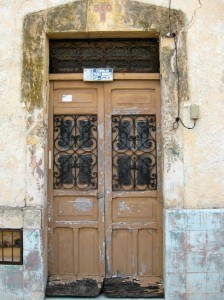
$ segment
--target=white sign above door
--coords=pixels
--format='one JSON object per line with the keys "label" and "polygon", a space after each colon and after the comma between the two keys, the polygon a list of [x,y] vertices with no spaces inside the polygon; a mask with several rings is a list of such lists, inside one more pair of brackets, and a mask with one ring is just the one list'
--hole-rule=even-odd
{"label": "white sign above door", "polygon": [[83,72],[83,81],[113,81],[113,69],[111,68],[85,68]]}

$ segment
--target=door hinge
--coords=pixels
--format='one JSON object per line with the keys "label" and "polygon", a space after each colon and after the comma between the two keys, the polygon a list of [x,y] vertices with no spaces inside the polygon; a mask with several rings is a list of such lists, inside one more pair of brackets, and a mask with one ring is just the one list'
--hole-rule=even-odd
{"label": "door hinge", "polygon": [[103,193],[102,192],[98,192],[98,200],[103,198]]}

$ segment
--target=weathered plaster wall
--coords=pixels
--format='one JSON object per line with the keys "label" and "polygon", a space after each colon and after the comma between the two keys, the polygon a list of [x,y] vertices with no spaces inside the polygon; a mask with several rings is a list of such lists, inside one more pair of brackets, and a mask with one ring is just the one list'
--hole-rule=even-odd
{"label": "weathered plaster wall", "polygon": [[[222,95],[224,87],[223,78],[223,44],[222,40],[223,24],[222,12],[224,7],[224,2],[215,0],[207,1],[201,1],[202,5],[196,0],[186,1],[174,1],[171,6],[175,9],[180,9],[186,14],[189,90],[189,101],[182,104],[182,114],[185,122],[190,126],[189,113],[189,103],[195,103],[200,105],[201,116],[194,131],[190,131],[180,128],[176,133],[168,154],[168,160],[164,173],[171,178],[175,178],[176,182],[169,180],[166,187],[170,202],[165,203],[167,207],[190,207],[194,208],[220,207],[224,205],[222,182],[224,175],[224,163],[222,157],[224,145],[220,136],[223,131],[223,122]],[[40,205],[44,200],[44,196],[37,188],[44,185],[42,153],[42,149],[35,137],[36,133],[40,135],[44,128],[33,128],[28,124],[30,130],[35,131],[28,143],[36,144],[37,159],[39,152],[39,160],[30,162],[34,165],[34,176],[26,177],[26,140],[27,128],[26,119],[32,125],[39,118],[45,122],[39,110],[28,119],[26,109],[21,107],[21,96],[20,92],[22,60],[22,37],[23,19],[26,14],[71,2],[62,0],[40,1],[4,1],[0,2],[1,16],[1,25],[0,66],[1,70],[0,79],[1,101],[4,106],[0,113],[1,125],[1,137],[2,141],[0,145],[1,154],[0,159],[1,172],[0,173],[1,191],[0,206],[22,207],[26,204],[31,205]],[[129,20],[136,12],[131,12],[128,19],[125,10],[125,5],[121,12],[123,22],[118,23],[120,30],[126,30],[132,25],[134,29],[146,26],[141,22],[133,24],[133,19]],[[111,23],[112,13],[107,13],[108,23],[95,22],[95,26],[95,30],[115,30]],[[174,174],[172,165],[184,161],[184,179],[181,174]],[[184,180],[184,187],[180,192],[181,201],[177,201],[179,196],[175,194],[175,188],[178,180]],[[167,1],[163,0],[138,1],[167,7]],[[94,26],[90,15],[87,27]],[[30,180],[27,184],[30,190],[26,191],[26,180]],[[119,6],[114,0],[114,7]],[[91,10],[92,1],[88,5]],[[167,124],[168,131],[172,127]],[[115,14],[120,10],[115,8]],[[184,148],[182,145],[182,132]],[[36,176],[36,180],[32,179]]]}
{"label": "weathered plaster wall", "polygon": [[[185,171],[185,207],[199,208],[215,208],[224,206],[224,201],[222,185],[224,172],[224,163],[223,156],[224,144],[221,137],[224,131],[224,125],[222,121],[224,114],[223,103],[224,85],[224,44],[221,37],[224,30],[224,21],[223,17],[224,5],[224,1],[212,1],[202,1],[203,5],[197,12],[193,23],[188,30],[188,54],[190,101],[200,105],[200,119],[195,130],[190,132],[184,130],[184,162],[186,166]],[[183,110],[186,122],[188,116],[187,105]]]}
{"label": "weathered plaster wall", "polygon": [[[24,21],[23,34],[22,92],[22,99],[29,113],[27,117],[27,167],[26,172],[27,184],[26,196],[28,205],[37,205],[37,202],[44,204],[44,178],[44,148],[47,138],[47,102],[47,71],[47,55],[46,51],[47,36],[80,36],[84,37],[100,35],[107,36],[117,31],[122,36],[135,32],[139,34],[160,35],[161,75],[162,126],[162,133],[163,143],[160,150],[164,159],[164,177],[159,183],[163,182],[163,198],[166,207],[183,207],[184,200],[183,195],[184,178],[183,169],[183,155],[179,155],[178,159],[172,159],[175,146],[183,152],[181,130],[176,133],[172,130],[173,119],[176,115],[177,99],[176,87],[178,82],[174,67],[175,55],[173,39],[168,39],[164,36],[170,28],[168,20],[168,9],[161,6],[149,5],[134,1],[123,0],[107,1],[107,3],[112,3],[111,16],[106,18],[104,22],[93,22],[93,20],[100,21],[100,13],[94,9],[96,4],[101,2],[95,1],[78,1],[27,15]],[[185,25],[185,15],[179,10],[171,10],[172,29],[177,35],[179,69],[180,79],[180,96],[183,101],[188,100],[187,73],[186,36],[184,31]]]}

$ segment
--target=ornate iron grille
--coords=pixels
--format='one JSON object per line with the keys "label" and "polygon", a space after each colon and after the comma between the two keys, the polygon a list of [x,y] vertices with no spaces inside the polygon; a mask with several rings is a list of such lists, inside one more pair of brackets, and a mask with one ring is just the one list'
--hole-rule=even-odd
{"label": "ornate iron grille", "polygon": [[54,118],[54,184],[53,182],[54,189],[65,189],[88,190],[96,189],[98,184],[97,173],[97,115],[55,115]]}
{"label": "ornate iron grille", "polygon": [[23,233],[21,229],[0,229],[0,264],[8,264],[19,265],[23,264]]}
{"label": "ornate iron grille", "polygon": [[124,72],[147,73],[155,73],[159,72],[159,45],[157,39],[106,39],[78,40],[72,39],[74,40],[50,40],[50,73],[82,73],[84,68],[104,68],[109,67],[114,69],[114,72]]}
{"label": "ornate iron grille", "polygon": [[135,191],[156,190],[157,188],[157,172],[156,149],[156,115],[126,115],[112,116],[112,152],[113,170],[112,183],[114,191],[119,190]]}

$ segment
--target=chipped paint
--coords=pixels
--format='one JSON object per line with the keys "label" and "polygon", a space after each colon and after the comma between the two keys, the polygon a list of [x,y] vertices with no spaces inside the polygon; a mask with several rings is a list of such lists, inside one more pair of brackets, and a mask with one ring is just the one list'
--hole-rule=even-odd
{"label": "chipped paint", "polygon": [[147,265],[143,263],[142,262],[141,269],[141,275],[144,275],[146,271],[147,267]]}
{"label": "chipped paint", "polygon": [[119,202],[119,210],[123,212],[124,211],[126,211],[131,212],[131,211],[130,207],[129,207],[127,202],[123,201]]}
{"label": "chipped paint", "polygon": [[167,152],[168,165],[167,166],[167,172],[170,172],[171,167],[173,163],[178,161],[179,160],[183,161],[183,156],[181,152],[182,152],[180,147],[174,140],[171,145],[168,147]]}
{"label": "chipped paint", "polygon": [[102,124],[98,124],[98,137],[100,140],[103,139],[104,135],[104,125]]}
{"label": "chipped paint", "polygon": [[94,203],[93,202],[91,199],[83,198],[78,198],[73,201],[70,201],[75,208],[79,211],[85,212],[86,211],[92,210],[93,208]]}

